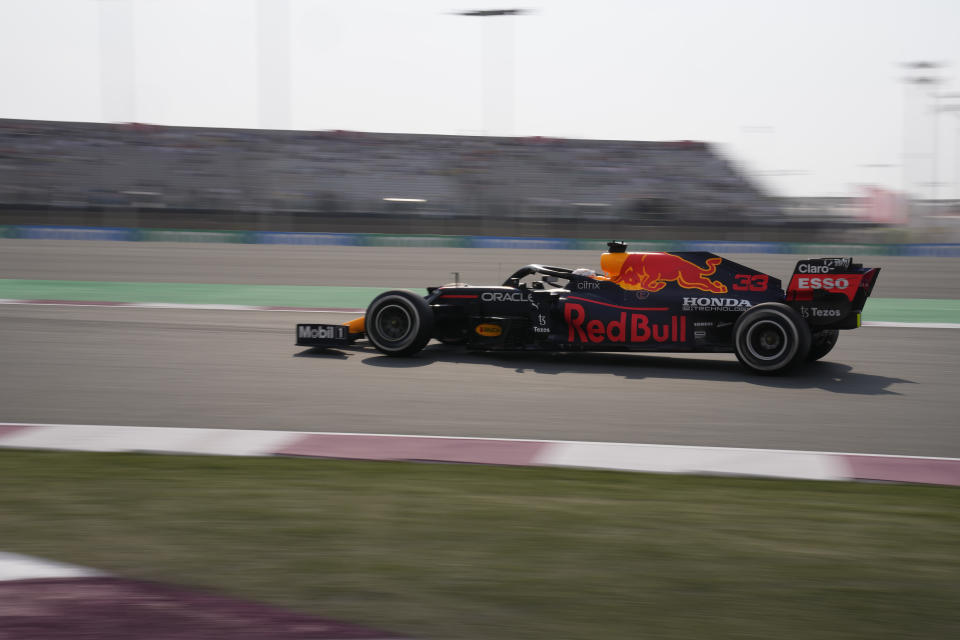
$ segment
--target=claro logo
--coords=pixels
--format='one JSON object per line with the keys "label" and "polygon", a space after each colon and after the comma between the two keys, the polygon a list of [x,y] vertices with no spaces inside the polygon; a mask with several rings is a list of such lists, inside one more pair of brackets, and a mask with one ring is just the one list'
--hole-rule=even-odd
{"label": "claro logo", "polygon": [[808,273],[812,274],[823,273],[829,273],[836,269],[845,269],[849,268],[851,261],[849,258],[836,258],[825,260],[823,264],[814,264],[802,262],[797,266],[797,273]]}
{"label": "claro logo", "polygon": [[503,334],[503,328],[499,325],[487,323],[477,325],[475,330],[477,334],[486,337],[497,337]]}

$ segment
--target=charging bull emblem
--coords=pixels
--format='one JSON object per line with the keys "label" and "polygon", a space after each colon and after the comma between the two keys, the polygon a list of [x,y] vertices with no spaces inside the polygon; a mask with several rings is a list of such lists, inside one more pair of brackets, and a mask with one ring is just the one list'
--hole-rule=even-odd
{"label": "charging bull emblem", "polygon": [[668,282],[676,282],[678,286],[687,289],[696,289],[713,293],[727,293],[728,289],[722,282],[708,278],[716,273],[718,265],[723,261],[718,257],[706,259],[707,267],[701,267],[672,253],[627,253],[619,270],[611,276],[611,280],[626,289],[656,292],[664,288]]}

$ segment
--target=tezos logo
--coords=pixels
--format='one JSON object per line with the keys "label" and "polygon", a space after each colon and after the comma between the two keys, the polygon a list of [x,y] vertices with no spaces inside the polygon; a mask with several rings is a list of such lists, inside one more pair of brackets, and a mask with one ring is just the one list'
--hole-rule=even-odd
{"label": "tezos logo", "polygon": [[481,299],[486,302],[500,302],[504,301],[525,302],[530,301],[530,297],[518,291],[516,292],[485,292],[481,294]]}
{"label": "tezos logo", "polygon": [[801,312],[803,317],[826,318],[839,318],[843,315],[840,309],[828,308],[805,307],[801,307]]}

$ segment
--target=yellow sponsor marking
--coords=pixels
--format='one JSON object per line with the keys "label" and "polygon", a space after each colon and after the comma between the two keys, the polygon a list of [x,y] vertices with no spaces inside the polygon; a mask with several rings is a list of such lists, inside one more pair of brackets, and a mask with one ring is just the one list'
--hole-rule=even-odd
{"label": "yellow sponsor marking", "polygon": [[496,337],[501,335],[503,331],[502,327],[500,325],[485,323],[477,326],[475,330],[477,334],[487,337]]}

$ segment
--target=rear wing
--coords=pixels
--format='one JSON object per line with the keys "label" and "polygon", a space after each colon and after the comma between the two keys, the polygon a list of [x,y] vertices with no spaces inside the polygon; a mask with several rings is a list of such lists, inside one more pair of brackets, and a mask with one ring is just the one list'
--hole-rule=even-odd
{"label": "rear wing", "polygon": [[854,263],[852,258],[818,258],[798,261],[790,280],[786,293],[786,302],[792,306],[812,325],[824,328],[848,329],[860,326],[860,314],[875,285],[880,268],[865,268],[862,264]]}

